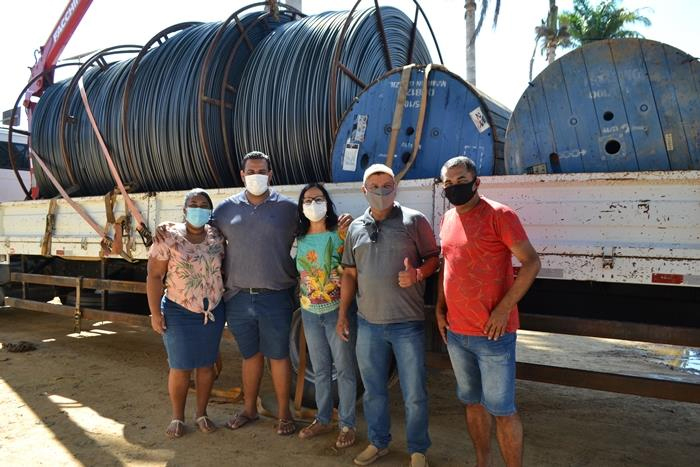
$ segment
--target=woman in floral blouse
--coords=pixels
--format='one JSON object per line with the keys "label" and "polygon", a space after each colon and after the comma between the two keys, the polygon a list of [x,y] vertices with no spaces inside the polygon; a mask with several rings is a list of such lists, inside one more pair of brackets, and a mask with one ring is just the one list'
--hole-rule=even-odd
{"label": "woman in floral blouse", "polygon": [[213,207],[210,197],[204,190],[194,189],[186,195],[184,204],[185,222],[167,225],[163,241],[154,243],[149,252],[147,286],[147,293],[153,329],[162,335],[168,357],[169,368],[168,387],[172,408],[173,418],[165,433],[171,438],[178,438],[184,434],[184,413],[191,372],[195,368],[196,400],[196,424],[202,432],[209,433],[215,430],[216,426],[207,415],[206,409],[215,377],[214,364],[216,360],[225,320],[222,296],[224,291],[221,266],[224,253],[224,239],[217,229],[208,224]]}
{"label": "woman in floral blouse", "polygon": [[354,340],[346,343],[338,337],[335,331],[340,300],[340,262],[343,250],[345,232],[338,232],[338,217],[333,203],[323,185],[314,182],[303,188],[298,201],[299,217],[296,264],[300,275],[300,296],[302,319],[310,357],[314,371],[316,400],[318,411],[313,423],[300,431],[299,438],[310,438],[333,430],[331,419],[333,411],[332,370],[334,363],[336,368],[339,399],[339,432],[336,442],[338,448],[350,447],[355,441],[356,362]]}

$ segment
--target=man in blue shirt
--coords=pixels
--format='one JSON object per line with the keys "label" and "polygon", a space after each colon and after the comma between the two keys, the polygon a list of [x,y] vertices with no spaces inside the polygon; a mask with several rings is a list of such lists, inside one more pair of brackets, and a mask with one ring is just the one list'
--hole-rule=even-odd
{"label": "man in blue shirt", "polygon": [[261,152],[250,152],[244,157],[241,177],[245,183],[245,190],[224,200],[213,212],[212,224],[218,228],[227,240],[225,263],[225,300],[227,323],[236,340],[243,358],[242,369],[244,400],[244,410],[236,413],[226,424],[230,429],[237,429],[258,418],[257,399],[264,367],[264,358],[268,357],[278,408],[277,434],[291,435],[296,429],[289,407],[291,372],[289,356],[289,336],[294,305],[294,288],[297,282],[296,268],[290,253],[297,225],[297,207],[294,201],[270,189],[272,173],[269,157]]}

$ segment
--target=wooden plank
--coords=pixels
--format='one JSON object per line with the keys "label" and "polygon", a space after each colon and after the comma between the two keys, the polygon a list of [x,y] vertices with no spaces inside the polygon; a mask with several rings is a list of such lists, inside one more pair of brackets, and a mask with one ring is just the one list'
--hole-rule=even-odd
{"label": "wooden plank", "polygon": [[[607,373],[544,365],[521,362],[517,362],[516,375],[517,379],[553,384],[597,390],[684,402],[700,403],[700,385],[672,379],[652,378]],[[452,369],[448,354],[428,352],[426,356],[426,365],[431,368]]]}
{"label": "wooden plank", "polygon": [[[622,130],[627,121],[616,70],[612,58],[609,41],[598,41],[581,48],[585,60],[593,102],[596,110],[595,117],[600,128],[598,143],[599,152],[607,169],[614,172],[635,170],[639,169],[634,154],[634,146],[630,135]],[[617,150],[612,149],[616,143],[618,146]]]}
{"label": "wooden plank", "polygon": [[530,88],[528,88],[520,99],[516,111],[513,113],[508,125],[508,129],[506,135],[507,156],[506,163],[506,173],[511,174],[525,174],[530,167],[544,162],[541,156],[541,152],[536,140],[533,136],[534,130],[532,119],[532,111],[530,108]]}
{"label": "wooden plank", "polygon": [[[120,292],[124,292],[146,294],[146,282],[115,280],[110,280],[94,278],[82,278],[82,288],[106,290]],[[38,274],[18,273],[11,273],[11,280],[17,282],[22,282],[45,285],[53,285],[63,287],[75,287],[77,278],[68,276],[55,276]]]}
{"label": "wooden plank", "polygon": [[[689,153],[688,169],[700,169],[700,63],[691,56],[665,44],[664,50],[671,80],[675,88],[681,123],[684,131]],[[680,169],[678,166],[673,169]]]}
{"label": "wooden plank", "polygon": [[[686,136],[694,142],[690,144],[691,152],[691,157],[693,161],[693,166],[694,170],[700,170],[700,121],[696,120],[693,124],[692,131],[686,130]],[[700,60],[696,59],[692,60],[690,64],[691,74],[694,86],[693,91],[697,97],[700,93]]]}
{"label": "wooden plank", "polygon": [[655,97],[658,115],[669,157],[671,169],[676,170],[688,169],[690,165],[690,157],[686,140],[685,130],[681,122],[681,116],[679,110],[679,101],[670,72],[664,49],[664,45],[658,42],[646,40],[642,42],[642,49],[649,74],[649,78]]}
{"label": "wooden plank", "polygon": [[[110,311],[88,308],[81,308],[82,315],[82,319],[93,321],[109,321],[135,325],[146,327],[150,327],[150,317],[146,316],[122,312]],[[12,297],[5,297],[5,304],[12,307],[33,311],[55,314],[73,318],[75,311],[75,307],[63,305],[59,305],[29,300],[20,299]]]}
{"label": "wooden plank", "polygon": [[635,157],[640,170],[670,170],[670,165],[662,131],[656,111],[656,106],[650,82],[647,74],[640,40],[634,39],[610,41],[610,47],[620,85],[622,100],[626,115],[625,131],[631,135]]}
{"label": "wooden plank", "polygon": [[[579,138],[575,127],[569,123],[574,113],[571,107],[564,76],[562,70],[562,64],[559,60],[549,67],[541,76],[544,96],[549,113],[550,125],[554,130],[555,145],[550,152],[557,154],[556,163],[561,170],[551,170],[554,172],[567,173],[584,171],[580,148]],[[549,158],[549,154],[542,154],[542,158],[546,158],[550,166],[554,165]]]}
{"label": "wooden plank", "polygon": [[591,319],[528,313],[520,313],[520,320],[522,329],[562,334],[606,338],[694,347],[700,347],[700,329],[695,328],[654,325],[641,323]]}
{"label": "wooden plank", "polygon": [[516,375],[518,379],[611,392],[678,401],[683,402],[700,403],[700,385],[676,380],[640,377],[591,371],[518,362]]}
{"label": "wooden plank", "polygon": [[585,61],[580,48],[566,55],[560,59],[562,75],[566,82],[567,92],[572,114],[566,122],[560,122],[560,125],[566,124],[574,127],[577,137],[582,164],[582,172],[602,172],[608,169],[602,154],[598,140],[600,129],[592,96],[592,92]]}
{"label": "wooden plank", "polygon": [[540,81],[529,87],[527,92],[529,101],[530,111],[530,116],[534,133],[528,137],[536,139],[538,148],[538,159],[547,164],[548,172],[556,172],[549,163],[550,158],[550,154],[558,152],[554,129],[552,127],[553,123],[547,105],[545,94],[544,83]]}

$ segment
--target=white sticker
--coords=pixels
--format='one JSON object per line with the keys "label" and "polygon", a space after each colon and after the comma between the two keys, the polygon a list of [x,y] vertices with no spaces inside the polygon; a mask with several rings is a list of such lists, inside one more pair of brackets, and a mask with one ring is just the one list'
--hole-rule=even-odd
{"label": "white sticker", "polygon": [[673,141],[673,137],[672,133],[665,133],[664,136],[665,144],[668,151],[673,151],[674,149]]}
{"label": "white sticker", "polygon": [[346,144],[343,160],[343,171],[349,171],[354,172],[356,169],[357,160],[357,156],[359,151],[359,144]]}
{"label": "white sticker", "polygon": [[483,133],[485,131],[490,127],[484,114],[481,107],[477,107],[469,113],[472,120],[479,133]]}
{"label": "white sticker", "polygon": [[359,114],[355,118],[355,122],[353,132],[351,138],[352,141],[359,142],[365,142],[365,132],[366,134],[368,116]]}

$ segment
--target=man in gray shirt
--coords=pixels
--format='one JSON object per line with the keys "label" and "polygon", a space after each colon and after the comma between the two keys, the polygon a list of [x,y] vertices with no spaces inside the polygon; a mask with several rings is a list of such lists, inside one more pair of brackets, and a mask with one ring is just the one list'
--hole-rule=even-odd
{"label": "man in gray shirt", "polygon": [[365,390],[363,400],[364,414],[367,421],[370,445],[353,460],[357,465],[368,465],[388,453],[388,445],[391,439],[387,383],[392,354],[396,359],[405,407],[407,440],[412,466],[428,465],[425,454],[430,445],[428,430],[428,411],[425,370],[424,279],[433,274],[437,268],[439,251],[429,222],[421,213],[395,203],[396,187],[393,171],[385,165],[374,164],[365,171],[362,190],[371,206],[363,215],[353,221],[348,231],[342,263],[344,268],[341,284],[341,301],[336,332],[347,341],[349,334],[348,311],[356,294],[358,306],[357,360]]}
{"label": "man in gray shirt", "polygon": [[242,369],[244,400],[244,411],[236,413],[225,425],[232,429],[237,429],[250,422],[258,419],[257,400],[264,364],[264,357],[268,357],[278,406],[277,434],[290,435],[296,430],[289,407],[291,368],[289,357],[289,336],[294,305],[293,293],[296,282],[296,269],[290,254],[297,225],[297,207],[295,202],[269,188],[272,172],[268,156],[260,152],[251,152],[244,157],[241,175],[247,189],[221,202],[213,212],[212,224],[220,230],[227,242],[225,261],[225,299],[227,323],[236,340],[243,358]]}

